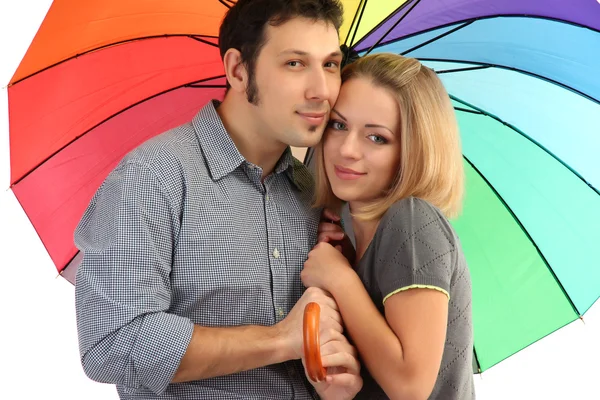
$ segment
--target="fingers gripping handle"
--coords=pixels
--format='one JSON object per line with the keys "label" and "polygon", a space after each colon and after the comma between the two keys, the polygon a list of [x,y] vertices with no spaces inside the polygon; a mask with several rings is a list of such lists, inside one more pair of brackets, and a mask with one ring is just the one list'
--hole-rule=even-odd
{"label": "fingers gripping handle", "polygon": [[303,338],[305,363],[308,375],[311,380],[315,382],[325,381],[326,371],[321,362],[319,331],[320,308],[317,303],[312,302],[307,304],[304,311],[303,326]]}

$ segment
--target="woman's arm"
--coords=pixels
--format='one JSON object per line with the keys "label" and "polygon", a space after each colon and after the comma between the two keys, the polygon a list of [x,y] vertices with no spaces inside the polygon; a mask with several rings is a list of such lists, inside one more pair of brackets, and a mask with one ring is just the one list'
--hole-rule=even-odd
{"label": "woman's arm", "polygon": [[377,255],[372,266],[374,284],[384,297],[385,316],[381,315],[359,277],[342,254],[329,244],[321,242],[310,252],[301,275],[304,285],[319,287],[331,293],[336,301],[346,328],[359,352],[364,364],[388,396],[393,399],[426,399],[432,392],[440,367],[446,339],[450,285],[457,247],[454,242],[451,227],[428,203],[417,199],[407,199],[398,203],[390,210],[387,218],[381,221],[381,228],[373,241],[372,246]]}
{"label": "woman's arm", "polygon": [[385,303],[385,318],[381,315],[354,271],[346,269],[348,273],[333,282],[330,289],[339,307],[345,326],[360,354],[365,366],[390,399],[427,399],[434,387],[440,366],[445,342],[448,310],[448,296],[442,292],[427,288],[417,288],[401,291],[389,297]]}

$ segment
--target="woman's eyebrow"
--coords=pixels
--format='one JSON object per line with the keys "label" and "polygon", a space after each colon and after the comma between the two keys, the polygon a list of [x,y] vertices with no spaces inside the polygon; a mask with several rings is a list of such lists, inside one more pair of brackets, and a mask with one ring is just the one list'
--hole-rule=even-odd
{"label": "woman's eyebrow", "polygon": [[[366,124],[365,127],[368,128],[382,128],[388,130],[389,132],[393,134],[393,131],[389,128],[387,126],[375,124]],[[346,122],[347,122],[347,118],[343,116],[340,112],[334,109],[332,109],[332,112],[336,114],[343,120]]]}
{"label": "woman's eyebrow", "polygon": [[387,127],[383,125],[373,124],[366,124],[365,127],[370,128],[381,128],[385,129],[389,131],[393,134],[393,131]]}
{"label": "woman's eyebrow", "polygon": [[339,117],[345,121],[347,121],[347,119],[338,111],[334,109],[332,109],[332,113],[333,112],[339,116]]}

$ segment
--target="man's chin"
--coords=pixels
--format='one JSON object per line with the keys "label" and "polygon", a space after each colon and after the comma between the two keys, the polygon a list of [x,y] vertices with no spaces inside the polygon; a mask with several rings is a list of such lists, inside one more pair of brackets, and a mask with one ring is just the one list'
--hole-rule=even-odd
{"label": "man's chin", "polygon": [[299,138],[292,143],[288,144],[293,147],[304,148],[308,148],[316,146],[320,141],[321,139],[321,135],[317,135],[315,132],[314,136]]}

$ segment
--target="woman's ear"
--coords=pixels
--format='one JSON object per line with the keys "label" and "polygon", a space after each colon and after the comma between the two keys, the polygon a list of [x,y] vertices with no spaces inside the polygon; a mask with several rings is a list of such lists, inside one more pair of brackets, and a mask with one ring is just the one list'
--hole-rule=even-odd
{"label": "woman's ear", "polygon": [[242,60],[240,50],[229,48],[225,54],[223,60],[226,78],[232,89],[239,92],[243,92],[246,90],[248,82],[248,77],[247,70]]}

